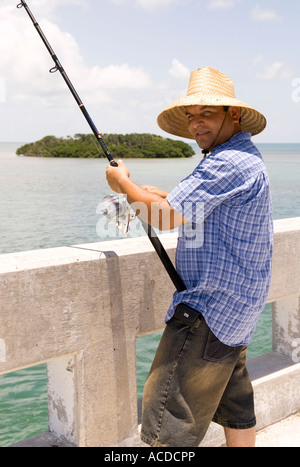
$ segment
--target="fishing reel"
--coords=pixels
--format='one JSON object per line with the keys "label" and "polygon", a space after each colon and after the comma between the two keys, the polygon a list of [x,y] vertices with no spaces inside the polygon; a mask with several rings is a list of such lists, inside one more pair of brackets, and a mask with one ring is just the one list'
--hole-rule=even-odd
{"label": "fishing reel", "polygon": [[119,195],[111,194],[104,197],[102,204],[104,208],[99,212],[106,217],[108,224],[112,224],[116,223],[118,229],[124,236],[128,234],[130,230],[130,223],[136,219],[136,214],[131,214],[131,209],[127,202],[127,199],[125,195]]}

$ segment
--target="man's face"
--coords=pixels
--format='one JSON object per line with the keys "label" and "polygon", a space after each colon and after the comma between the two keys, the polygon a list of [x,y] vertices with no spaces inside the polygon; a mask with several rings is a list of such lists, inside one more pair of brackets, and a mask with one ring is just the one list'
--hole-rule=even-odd
{"label": "man's face", "polygon": [[[224,123],[226,113],[223,106],[199,106],[195,105],[186,107],[186,113],[188,121],[188,128],[191,134],[198,144],[201,149],[212,149],[212,145],[216,146],[227,141],[238,131],[240,131],[239,127],[240,109],[236,107],[230,107],[227,115]],[[224,124],[220,133],[223,122]]]}

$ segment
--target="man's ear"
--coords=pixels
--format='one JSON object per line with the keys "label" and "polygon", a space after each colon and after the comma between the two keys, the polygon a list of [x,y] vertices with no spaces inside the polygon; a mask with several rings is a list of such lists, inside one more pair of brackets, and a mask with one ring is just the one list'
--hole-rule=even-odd
{"label": "man's ear", "polygon": [[231,115],[234,123],[239,124],[241,115],[241,111],[240,107],[230,107]]}

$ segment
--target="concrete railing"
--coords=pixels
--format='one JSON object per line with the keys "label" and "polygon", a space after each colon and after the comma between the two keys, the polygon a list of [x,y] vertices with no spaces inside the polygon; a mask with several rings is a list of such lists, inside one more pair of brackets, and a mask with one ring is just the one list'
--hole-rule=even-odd
{"label": "concrete railing", "polygon": [[[164,317],[174,289],[148,239],[138,238],[125,240],[4,255],[0,256],[0,375],[47,361],[48,378],[49,432],[31,441],[36,446],[54,442],[59,445],[73,444],[79,446],[139,446],[136,374],[136,338],[164,328]],[[258,428],[262,428],[300,410],[300,400],[300,218],[275,221],[275,247],[272,280],[269,301],[273,303],[273,352],[249,361],[249,367],[255,390]],[[202,445],[219,445],[222,441],[221,432],[213,423]],[[161,238],[170,256],[174,259],[176,244],[176,235],[165,235]]]}

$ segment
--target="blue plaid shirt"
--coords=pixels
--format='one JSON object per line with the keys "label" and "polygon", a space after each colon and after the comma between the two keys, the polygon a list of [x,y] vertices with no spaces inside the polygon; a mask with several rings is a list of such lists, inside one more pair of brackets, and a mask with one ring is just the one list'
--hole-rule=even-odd
{"label": "blue plaid shirt", "polygon": [[211,331],[224,343],[231,346],[246,345],[252,338],[259,316],[265,305],[270,285],[273,244],[273,229],[271,195],[268,175],[260,153],[252,142],[250,133],[243,132],[235,135],[227,142],[215,148],[212,154],[201,162],[191,175],[181,182],[170,194],[167,199],[172,207],[191,222],[180,228],[176,257],[176,267],[187,288],[184,292],[175,292],[172,303],[166,317],[166,323],[171,319],[178,304],[183,302],[202,313]]}

